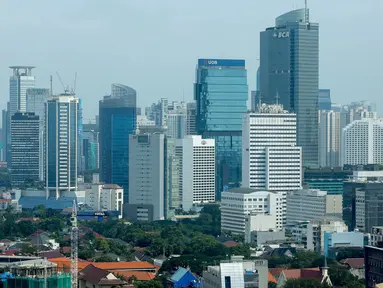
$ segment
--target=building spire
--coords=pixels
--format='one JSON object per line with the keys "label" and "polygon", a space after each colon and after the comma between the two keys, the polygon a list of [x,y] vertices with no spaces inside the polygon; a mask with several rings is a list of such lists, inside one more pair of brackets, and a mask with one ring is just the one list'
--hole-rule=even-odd
{"label": "building spire", "polygon": [[278,90],[277,88],[276,95],[276,105],[279,105],[279,97],[280,99]]}
{"label": "building spire", "polygon": [[308,6],[308,2],[309,1],[305,0],[305,15],[304,13],[305,18],[305,20],[304,18],[306,24],[309,23],[309,13]]}

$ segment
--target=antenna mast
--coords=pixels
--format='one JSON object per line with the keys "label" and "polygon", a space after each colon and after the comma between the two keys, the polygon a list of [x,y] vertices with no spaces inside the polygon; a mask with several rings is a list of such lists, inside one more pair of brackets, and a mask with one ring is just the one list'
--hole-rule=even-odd
{"label": "antenna mast", "polygon": [[51,74],[50,76],[50,93],[52,97],[53,95],[53,78]]}
{"label": "antenna mast", "polygon": [[305,0],[305,19],[304,19],[306,24],[309,23],[309,13],[307,0]]}
{"label": "antenna mast", "polygon": [[77,213],[76,200],[73,200],[73,206],[71,218],[72,227],[71,230],[71,287],[74,288],[78,288],[78,234],[77,217]]}

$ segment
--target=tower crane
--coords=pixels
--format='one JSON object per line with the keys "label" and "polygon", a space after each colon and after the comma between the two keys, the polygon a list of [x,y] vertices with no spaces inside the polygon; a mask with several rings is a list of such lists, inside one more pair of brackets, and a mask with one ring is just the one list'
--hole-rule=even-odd
{"label": "tower crane", "polygon": [[74,199],[73,204],[71,219],[72,226],[71,231],[71,287],[74,288],[78,288],[78,236],[79,232],[77,224],[77,209],[76,202]]}

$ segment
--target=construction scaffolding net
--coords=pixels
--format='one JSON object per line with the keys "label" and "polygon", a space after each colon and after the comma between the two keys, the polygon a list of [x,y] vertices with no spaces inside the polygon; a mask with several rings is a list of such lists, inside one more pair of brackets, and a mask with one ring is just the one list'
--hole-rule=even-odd
{"label": "construction scaffolding net", "polygon": [[[58,275],[53,275],[49,277],[45,278],[37,278],[19,277],[11,278],[7,279],[2,283],[4,288],[71,288],[71,278],[70,274],[60,274]],[[0,286],[1,288],[1,283]]]}

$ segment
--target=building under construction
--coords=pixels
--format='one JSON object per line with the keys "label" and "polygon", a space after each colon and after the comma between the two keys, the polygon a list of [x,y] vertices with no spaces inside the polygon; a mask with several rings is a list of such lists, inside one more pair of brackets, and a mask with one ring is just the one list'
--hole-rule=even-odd
{"label": "building under construction", "polygon": [[56,274],[45,278],[37,277],[38,278],[24,277],[18,277],[3,279],[0,283],[0,287],[9,288],[71,288],[71,278],[70,274]]}

